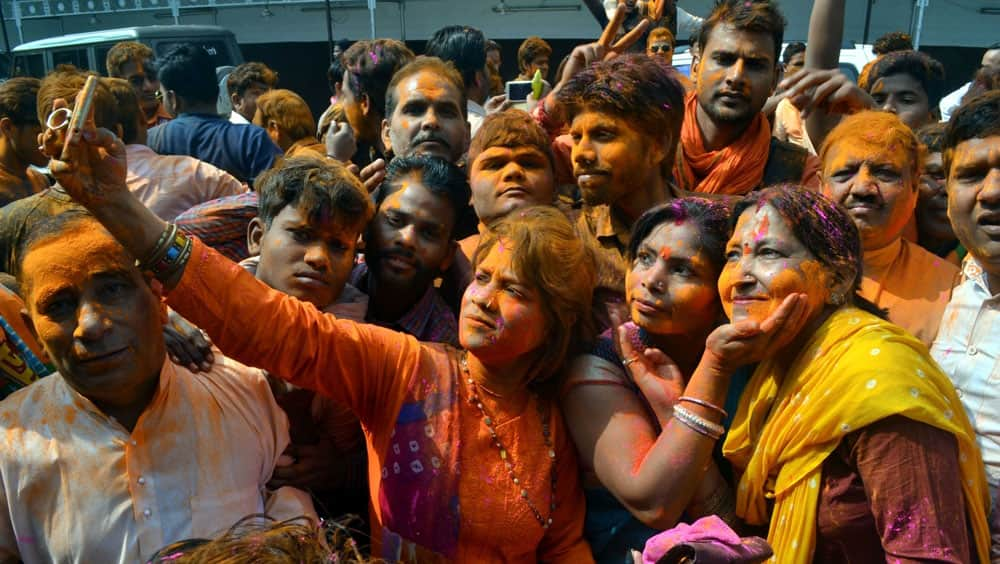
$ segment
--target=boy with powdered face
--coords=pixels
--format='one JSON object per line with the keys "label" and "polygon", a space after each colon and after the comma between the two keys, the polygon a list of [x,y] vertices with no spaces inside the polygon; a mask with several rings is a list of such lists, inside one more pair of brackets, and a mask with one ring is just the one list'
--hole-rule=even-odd
{"label": "boy with powdered face", "polygon": [[556,186],[553,156],[548,135],[525,111],[510,109],[486,116],[470,146],[468,156],[472,203],[479,221],[479,232],[460,241],[461,250],[470,260],[479,242],[481,234],[487,230],[490,223],[500,219],[516,209],[534,205],[554,205],[556,195]]}
{"label": "boy with powdered face", "polygon": [[[253,256],[240,264],[266,284],[341,318],[363,321],[369,298],[347,282],[355,260],[355,244],[374,213],[374,206],[359,180],[346,167],[330,160],[310,157],[295,157],[259,176],[256,185],[259,196],[259,215],[248,225],[248,247]],[[346,511],[363,512],[365,508],[352,503],[357,492],[366,493],[364,442],[359,422],[346,407],[308,390],[294,389],[278,378],[268,377],[277,400],[289,417],[291,442],[285,453],[293,459],[292,465],[276,468],[271,483],[272,487],[295,484],[312,492],[317,499],[317,506],[335,514]]]}

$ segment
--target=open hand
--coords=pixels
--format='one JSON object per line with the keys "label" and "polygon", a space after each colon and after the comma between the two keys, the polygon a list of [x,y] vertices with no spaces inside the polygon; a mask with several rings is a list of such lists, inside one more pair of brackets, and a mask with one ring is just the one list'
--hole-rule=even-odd
{"label": "open hand", "polygon": [[334,122],[330,127],[324,139],[326,150],[328,156],[342,162],[349,162],[353,157],[357,150],[357,142],[352,128],[348,122]]}
{"label": "open hand", "polygon": [[484,108],[487,114],[497,113],[513,107],[513,103],[509,101],[506,96],[507,95],[502,94],[490,98],[485,102]]}
{"label": "open hand", "polygon": [[563,74],[560,78],[560,84],[567,81],[594,62],[605,60],[615,57],[625,52],[643,36],[649,28],[650,22],[645,19],[615,42],[615,39],[628,14],[628,7],[621,2],[597,42],[577,46],[572,52],[564,68]]}
{"label": "open hand", "polygon": [[[676,401],[683,393],[686,384],[678,366],[667,355],[657,348],[645,348],[638,351],[629,336],[629,329],[617,311],[608,310],[615,332],[614,343],[627,375],[634,382],[653,409],[654,413],[669,413]],[[665,427],[666,421],[660,420],[660,425]]]}
{"label": "open hand", "polygon": [[212,351],[212,343],[202,331],[171,309],[168,313],[168,322],[164,327],[164,334],[167,351],[172,361],[176,364],[184,366],[193,372],[207,372],[211,369],[214,362],[214,355]]}
{"label": "open hand", "polygon": [[830,114],[850,114],[858,111],[875,107],[875,103],[871,96],[838,69],[803,69],[779,82],[778,94],[788,98],[801,112],[803,118],[807,118],[812,111],[820,110]]}
{"label": "open hand", "polygon": [[758,362],[773,355],[789,344],[799,333],[807,320],[808,310],[806,294],[790,294],[769,317],[760,323],[750,320],[722,325],[714,330],[707,339],[705,353],[723,374],[731,374],[740,367]]}
{"label": "open hand", "polygon": [[[81,135],[76,137],[67,147],[65,160],[53,157],[48,168],[59,183],[76,201],[89,208],[99,205],[117,196],[129,193],[125,180],[126,176],[126,154],[124,144],[109,130],[95,127],[92,105],[90,114],[86,118]],[[69,107],[65,99],[56,99],[53,104],[53,109]]]}

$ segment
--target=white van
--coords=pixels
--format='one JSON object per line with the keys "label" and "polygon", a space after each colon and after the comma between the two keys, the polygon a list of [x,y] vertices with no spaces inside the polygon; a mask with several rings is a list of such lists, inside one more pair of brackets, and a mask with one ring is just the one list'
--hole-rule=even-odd
{"label": "white van", "polygon": [[63,64],[70,64],[79,68],[106,74],[106,56],[112,45],[122,41],[136,41],[150,46],[158,58],[179,44],[190,43],[202,46],[211,56],[216,67],[234,66],[244,62],[233,32],[218,26],[196,25],[161,25],[123,28],[66,35],[43,39],[22,44],[12,49],[13,61],[12,76],[32,76],[41,78],[57,66]]}
{"label": "white van", "polygon": [[[856,82],[862,70],[867,63],[876,58],[871,45],[859,45],[852,42],[847,42],[842,47],[839,58],[839,64],[841,71]],[[673,56],[673,66],[685,75],[690,76],[692,60],[692,56],[688,46],[678,45]],[[782,44],[782,54],[789,44],[787,42]]]}

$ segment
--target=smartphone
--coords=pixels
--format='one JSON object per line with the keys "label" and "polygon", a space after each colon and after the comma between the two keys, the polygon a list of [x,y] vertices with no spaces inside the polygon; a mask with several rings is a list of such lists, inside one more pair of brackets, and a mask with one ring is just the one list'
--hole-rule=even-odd
{"label": "smartphone", "polygon": [[62,151],[61,159],[67,159],[69,146],[79,138],[91,108],[94,94],[98,81],[98,77],[90,74],[87,78],[84,86],[77,98],[72,112]]}
{"label": "smartphone", "polygon": [[526,81],[510,81],[506,83],[505,89],[505,93],[508,101],[516,103],[519,102],[525,102],[532,91],[532,81],[528,80]]}

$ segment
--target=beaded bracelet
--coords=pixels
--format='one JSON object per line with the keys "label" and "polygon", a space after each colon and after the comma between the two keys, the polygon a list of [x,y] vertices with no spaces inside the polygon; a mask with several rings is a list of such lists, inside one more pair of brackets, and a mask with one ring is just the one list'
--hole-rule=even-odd
{"label": "beaded bracelet", "polygon": [[144,258],[136,261],[136,264],[142,271],[149,270],[148,266],[154,264],[159,261],[166,252],[171,242],[175,237],[177,233],[177,226],[174,224],[168,224],[161,234],[153,248],[148,255]]}
{"label": "beaded bracelet", "polygon": [[724,434],[725,430],[721,425],[711,422],[699,416],[679,405],[675,404],[673,408],[673,412],[675,419],[692,430],[707,437],[717,440]]}
{"label": "beaded bracelet", "polygon": [[169,232],[170,238],[162,249],[158,249],[153,253],[154,259],[150,262],[136,262],[139,270],[152,272],[155,277],[161,280],[167,280],[186,264],[193,250],[193,245],[190,239],[178,230],[175,225],[171,225],[165,232]]}
{"label": "beaded bracelet", "polygon": [[701,406],[717,413],[721,415],[723,419],[727,418],[728,414],[724,409],[704,400],[688,396],[682,396],[678,398],[678,402],[686,402]]}

